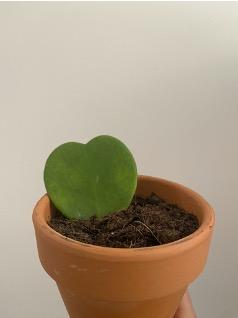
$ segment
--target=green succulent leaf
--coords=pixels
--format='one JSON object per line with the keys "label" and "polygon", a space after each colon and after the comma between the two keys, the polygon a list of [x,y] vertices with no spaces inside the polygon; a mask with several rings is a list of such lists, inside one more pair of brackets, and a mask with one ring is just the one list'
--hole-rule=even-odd
{"label": "green succulent leaf", "polygon": [[103,135],[94,138],[86,144],[74,142],[69,142],[61,145],[54,150],[47,159],[44,171],[44,181],[47,192],[51,200],[58,209],[67,217],[76,219],[81,218],[86,219],[94,215],[98,217],[102,217],[110,213],[125,209],[129,206],[135,192],[137,183],[137,170],[135,161],[129,149],[119,140],[110,136]]}

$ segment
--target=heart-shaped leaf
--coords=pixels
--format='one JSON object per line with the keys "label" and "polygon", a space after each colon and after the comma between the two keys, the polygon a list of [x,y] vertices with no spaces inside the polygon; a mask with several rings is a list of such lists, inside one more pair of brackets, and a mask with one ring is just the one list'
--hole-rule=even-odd
{"label": "heart-shaped leaf", "polygon": [[68,218],[88,218],[93,215],[101,217],[128,207],[135,192],[137,181],[137,173],[136,164],[131,153],[123,143],[114,137],[103,135],[95,138],[85,144],[74,142],[69,142],[61,145],[54,150],[47,159],[44,171],[44,180],[47,192],[54,205]]}

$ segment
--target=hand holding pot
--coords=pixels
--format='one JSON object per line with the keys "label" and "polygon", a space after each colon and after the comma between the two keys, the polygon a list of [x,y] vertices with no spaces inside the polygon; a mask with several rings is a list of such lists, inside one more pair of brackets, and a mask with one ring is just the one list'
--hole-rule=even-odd
{"label": "hand holding pot", "polygon": [[196,315],[194,311],[191,299],[188,292],[186,292],[178,309],[174,317],[175,318],[196,318]]}

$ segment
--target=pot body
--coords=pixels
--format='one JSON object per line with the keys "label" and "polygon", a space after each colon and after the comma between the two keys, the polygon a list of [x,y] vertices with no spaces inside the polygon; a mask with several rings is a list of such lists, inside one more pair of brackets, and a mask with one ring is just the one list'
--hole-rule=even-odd
{"label": "pot body", "polygon": [[154,247],[128,249],[103,247],[85,244],[67,238],[56,232],[47,225],[54,211],[47,194],[38,202],[33,213],[33,218],[40,261],[45,270],[56,282],[69,314],[70,318],[172,318],[188,285],[201,273],[205,265],[214,224],[214,214],[212,208],[200,195],[181,185],[173,182],[157,178],[145,176],[138,177],[137,195],[146,196],[153,192],[170,203],[174,203],[198,216],[200,225],[199,229],[185,238],[172,243]]}

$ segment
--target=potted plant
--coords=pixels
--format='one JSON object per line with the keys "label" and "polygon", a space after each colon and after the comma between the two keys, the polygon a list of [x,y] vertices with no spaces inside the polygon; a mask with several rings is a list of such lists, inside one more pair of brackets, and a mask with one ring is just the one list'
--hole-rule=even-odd
{"label": "potted plant", "polygon": [[[116,138],[108,136],[99,136],[84,144],[72,142],[61,145],[52,152],[46,162],[44,176],[47,194],[42,197],[34,208],[33,219],[40,261],[45,270],[56,282],[70,317],[79,318],[172,318],[188,286],[202,271],[205,265],[214,224],[214,213],[210,205],[198,194],[182,185],[156,177],[138,176],[135,162],[131,153],[125,145]],[[167,215],[171,215],[169,231],[165,232]],[[187,224],[192,224],[193,228],[184,229],[180,219]],[[119,231],[116,235],[112,229]]]}

